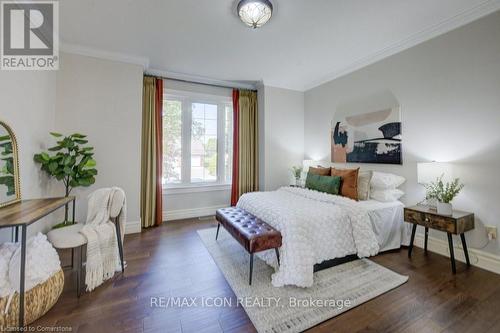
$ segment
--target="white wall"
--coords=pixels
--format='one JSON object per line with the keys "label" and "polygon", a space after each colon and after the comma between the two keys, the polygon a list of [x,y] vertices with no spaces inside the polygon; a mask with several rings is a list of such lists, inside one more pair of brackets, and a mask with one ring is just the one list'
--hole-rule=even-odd
{"label": "white wall", "polygon": [[[397,98],[402,108],[403,143],[404,165],[400,166],[362,165],[366,168],[391,171],[405,176],[408,180],[404,188],[407,193],[405,202],[412,205],[424,197],[424,189],[416,183],[416,163],[422,161],[448,161],[456,163],[458,175],[467,186],[453,203],[456,208],[474,212],[476,216],[476,229],[467,235],[471,247],[482,247],[486,242],[485,232],[482,226],[486,224],[500,226],[500,179],[498,173],[500,163],[500,11],[487,17],[348,75],[307,91],[305,95],[305,154],[307,159],[330,160],[330,124],[336,108],[343,104],[365,99],[370,96],[379,96],[389,92]],[[485,250],[500,255],[499,240],[488,245]],[[442,233],[434,232],[433,236],[442,237]]]}
{"label": "white wall", "polygon": [[292,177],[290,169],[293,165],[301,166],[304,158],[304,93],[296,91],[266,86],[264,88],[264,109],[263,113],[264,119],[260,124],[261,128],[260,136],[263,140],[264,144],[261,143],[259,148],[264,150],[259,155],[265,159],[261,163],[261,171],[262,175],[260,183],[264,185],[260,190],[274,190],[284,185],[289,185]]}
{"label": "white wall", "polygon": [[163,215],[163,220],[165,221],[213,215],[215,214],[216,209],[230,206],[230,197],[231,195],[230,186],[217,186],[213,188],[208,188],[201,192],[197,189],[183,189],[173,193],[169,190],[164,190]]}
{"label": "white wall", "polygon": [[[47,187],[47,177],[39,171],[39,167],[33,160],[33,155],[47,148],[46,143],[49,136],[49,131],[53,130],[53,125],[55,110],[55,72],[41,71],[0,71],[0,119],[8,124],[14,132],[18,141],[21,185],[21,194],[23,199],[37,198],[47,196],[51,193]],[[28,228],[29,234],[49,230],[53,220],[50,216],[42,222],[36,223]],[[10,240],[10,230],[4,228],[0,233],[0,242]]]}
{"label": "white wall", "polygon": [[[95,184],[88,188],[77,188],[74,192],[77,196],[77,217],[80,221],[86,217],[87,205],[87,195],[94,190],[102,187],[119,186],[125,190],[127,197],[127,220],[138,225],[140,218],[140,175],[142,107],[142,92],[143,70],[141,66],[77,55],[62,53],[61,58],[60,69],[57,73],[57,95],[55,123],[54,130],[66,134],[78,132],[88,135],[89,144],[95,147],[95,156],[98,172]],[[62,187],[59,194],[63,194]]]}

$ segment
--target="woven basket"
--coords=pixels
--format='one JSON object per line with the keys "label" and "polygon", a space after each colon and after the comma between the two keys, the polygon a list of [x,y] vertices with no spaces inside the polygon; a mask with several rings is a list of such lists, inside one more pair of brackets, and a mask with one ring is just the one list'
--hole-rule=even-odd
{"label": "woven basket", "polygon": [[[43,283],[36,286],[27,292],[25,294],[25,313],[24,317],[25,325],[28,325],[42,316],[50,310],[57,301],[62,292],[64,284],[64,273],[61,269],[47,280]],[[4,314],[4,310],[8,301],[8,296],[0,298],[0,333],[10,327],[15,327],[18,325],[19,307],[19,295],[17,292],[12,299],[8,314]]]}

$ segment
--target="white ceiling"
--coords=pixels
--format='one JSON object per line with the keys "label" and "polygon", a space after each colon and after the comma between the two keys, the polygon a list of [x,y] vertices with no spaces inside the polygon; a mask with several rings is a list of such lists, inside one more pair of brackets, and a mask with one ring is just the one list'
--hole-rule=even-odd
{"label": "white ceiling", "polygon": [[148,59],[148,68],[176,73],[230,81],[262,81],[267,85],[303,91],[376,61],[471,21],[500,8],[500,0],[278,0],[274,0],[275,12],[270,22],[260,29],[253,30],[243,25],[235,14],[236,0],[60,0],[60,33],[64,45],[63,49],[90,50],[131,60]]}

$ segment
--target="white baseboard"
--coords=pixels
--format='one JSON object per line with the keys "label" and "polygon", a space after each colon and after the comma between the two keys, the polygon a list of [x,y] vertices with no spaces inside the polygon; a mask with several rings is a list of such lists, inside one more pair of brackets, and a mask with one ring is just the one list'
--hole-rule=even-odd
{"label": "white baseboard", "polygon": [[163,214],[163,221],[177,220],[182,219],[194,218],[207,216],[211,216],[215,215],[216,209],[228,207],[228,205],[219,205],[217,206],[203,207],[199,208],[187,209],[178,210],[164,211]]}
{"label": "white baseboard", "polygon": [[[500,274],[500,256],[489,253],[478,249],[469,248],[468,249],[469,257],[471,265],[499,274]],[[448,257],[450,258],[448,242],[434,237],[428,236],[428,250],[435,253]],[[456,260],[463,262],[465,262],[465,258],[460,239],[454,238],[454,255]],[[424,246],[424,234],[416,234],[414,245],[423,248]]]}
{"label": "white baseboard", "polygon": [[141,231],[141,222],[139,221],[127,221],[125,225],[125,234],[131,234],[140,233]]}

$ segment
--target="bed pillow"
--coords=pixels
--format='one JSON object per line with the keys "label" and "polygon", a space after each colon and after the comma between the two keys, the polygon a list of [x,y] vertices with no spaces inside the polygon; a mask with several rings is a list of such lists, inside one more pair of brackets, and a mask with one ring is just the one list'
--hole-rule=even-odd
{"label": "bed pillow", "polygon": [[370,197],[375,200],[382,202],[393,202],[398,200],[405,194],[403,191],[396,189],[389,189],[387,190],[374,190],[370,193]]}
{"label": "bed pillow", "polygon": [[358,200],[369,200],[370,192],[370,184],[373,172],[369,170],[360,170],[358,174]]}
{"label": "bed pillow", "polygon": [[372,189],[376,190],[380,190],[395,189],[404,183],[406,179],[404,177],[389,173],[380,172],[374,171],[371,180],[371,185]]}
{"label": "bed pillow", "polygon": [[310,167],[308,172],[317,175],[326,176],[330,176],[331,172],[331,168],[329,167],[324,167],[319,166],[315,167]]}
{"label": "bed pillow", "polygon": [[314,174],[310,172],[307,175],[305,187],[309,189],[317,191],[335,195],[339,194],[340,187],[341,183],[341,177],[323,176]]}
{"label": "bed pillow", "polygon": [[343,196],[358,201],[358,176],[359,168],[355,169],[338,169],[331,167],[331,175],[341,177],[342,183],[341,182],[340,194]]}

